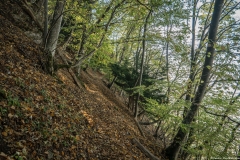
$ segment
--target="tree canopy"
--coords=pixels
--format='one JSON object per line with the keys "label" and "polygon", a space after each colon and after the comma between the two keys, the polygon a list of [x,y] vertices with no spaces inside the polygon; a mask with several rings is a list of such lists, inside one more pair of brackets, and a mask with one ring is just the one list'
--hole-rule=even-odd
{"label": "tree canopy", "polygon": [[[47,42],[48,46],[58,41],[58,46],[70,52],[72,56],[70,67],[80,73],[81,68],[88,66],[104,72],[112,83],[117,85],[129,94],[129,102],[132,108],[135,108],[135,117],[138,122],[143,114],[149,118],[149,123],[156,128],[156,138],[169,139],[163,153],[170,159],[186,159],[190,158],[203,159],[208,159],[220,157],[235,157],[239,152],[240,137],[239,133],[240,119],[239,121],[240,92],[239,79],[240,75],[239,66],[240,59],[239,54],[240,47],[239,42],[240,21],[239,12],[240,3],[236,0],[158,0],[65,0],[57,0],[56,3],[48,2],[48,16],[51,22],[48,26],[49,30],[48,36],[51,37],[51,32],[58,24],[61,29],[59,37]],[[55,15],[57,7],[60,3],[64,3],[64,10],[61,8],[61,15]],[[53,59],[56,54],[52,53]]]}

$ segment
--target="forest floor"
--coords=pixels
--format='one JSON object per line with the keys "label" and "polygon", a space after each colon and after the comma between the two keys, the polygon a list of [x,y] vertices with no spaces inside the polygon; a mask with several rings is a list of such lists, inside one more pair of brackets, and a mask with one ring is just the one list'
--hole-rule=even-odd
{"label": "forest floor", "polygon": [[161,147],[150,134],[145,129],[146,137],[141,136],[133,117],[122,100],[110,90],[106,86],[103,74],[89,69],[82,71],[80,80],[82,87],[78,87],[67,69],[62,69],[58,70],[55,76],[51,76],[44,71],[41,62],[43,54],[40,47],[24,34],[23,30],[14,24],[9,17],[3,17],[0,11],[0,98],[0,159],[25,159],[29,160],[62,159],[111,159],[144,160],[148,159],[132,142],[133,137],[138,140],[156,156],[161,157]]}

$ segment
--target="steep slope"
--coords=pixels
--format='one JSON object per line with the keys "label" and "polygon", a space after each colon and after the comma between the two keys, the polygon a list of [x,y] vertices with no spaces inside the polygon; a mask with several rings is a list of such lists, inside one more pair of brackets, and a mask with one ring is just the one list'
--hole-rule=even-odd
{"label": "steep slope", "polygon": [[146,139],[141,136],[132,117],[128,112],[124,104],[109,90],[103,85],[100,74],[89,70],[81,73],[82,88],[77,87],[68,71],[63,69],[58,71],[55,77],[50,76],[43,71],[43,67],[41,62],[42,56],[41,48],[25,35],[21,29],[17,27],[7,19],[0,15],[0,109],[0,159],[85,159],[148,159],[136,146],[131,143],[132,138],[138,139],[149,149],[156,155],[160,156],[157,148],[154,144],[152,139]]}

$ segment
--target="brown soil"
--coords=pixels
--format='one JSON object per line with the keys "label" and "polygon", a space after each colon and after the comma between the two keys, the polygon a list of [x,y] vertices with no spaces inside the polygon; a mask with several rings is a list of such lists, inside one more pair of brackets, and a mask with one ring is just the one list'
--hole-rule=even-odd
{"label": "brown soil", "polygon": [[46,159],[112,159],[128,159],[144,160],[148,159],[138,148],[131,143],[132,138],[136,138],[154,154],[160,157],[160,148],[156,145],[152,136],[142,137],[135,123],[131,114],[121,99],[105,86],[103,82],[104,75],[89,69],[85,72],[81,72],[81,78],[82,88],[77,87],[67,69],[62,69],[57,72],[56,76],[52,77],[44,71],[41,59],[43,57],[41,48],[25,35],[19,26],[11,22],[11,18],[5,17],[2,10],[0,17],[0,120],[0,159]]}

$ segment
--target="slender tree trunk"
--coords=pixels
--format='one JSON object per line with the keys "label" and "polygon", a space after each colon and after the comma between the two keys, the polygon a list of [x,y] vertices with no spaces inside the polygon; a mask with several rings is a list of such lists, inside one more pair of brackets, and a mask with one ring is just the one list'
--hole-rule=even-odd
{"label": "slender tree trunk", "polygon": [[[146,35],[147,29],[148,19],[149,19],[151,14],[151,10],[150,10],[145,20],[144,28],[143,37],[142,45],[143,45],[142,57],[141,62],[141,66],[138,84],[138,86],[141,86],[142,80],[142,78],[144,66],[145,51],[146,43]],[[138,103],[140,96],[139,92],[137,95],[136,102],[136,104],[134,114],[135,119],[137,120],[138,110]]]}
{"label": "slender tree trunk", "polygon": [[158,134],[160,127],[162,121],[160,119],[157,126],[157,127],[153,136],[157,139],[158,135]]}
{"label": "slender tree trunk", "polygon": [[[188,105],[191,99],[192,90],[193,86],[192,84],[195,78],[194,77],[195,71],[196,61],[194,61],[195,53],[195,28],[196,20],[194,19],[196,19],[195,15],[196,17],[196,8],[197,4],[196,0],[194,0],[193,6],[192,23],[192,41],[191,52],[190,56],[191,54],[190,62],[191,60],[190,64],[191,62],[190,69],[190,75],[189,75],[187,91],[185,101],[188,103],[185,105]],[[185,117],[187,112],[187,107],[185,107],[184,110],[183,117]]]}
{"label": "slender tree trunk", "polygon": [[[190,109],[184,118],[182,124],[184,125],[188,125],[192,123],[202,101],[206,88],[208,84],[209,77],[212,69],[214,56],[215,48],[214,46],[216,42],[216,38],[218,27],[220,17],[224,0],[216,0],[215,3],[210,28],[209,30],[208,43],[203,69],[200,81],[201,83],[199,85],[193,101],[191,105]],[[188,133],[184,128],[180,127],[178,132],[174,138],[174,139],[172,143],[165,151],[166,156],[171,160],[177,160],[182,144],[185,140]]]}
{"label": "slender tree trunk", "polygon": [[[166,68],[167,82],[167,92],[166,94],[167,100],[166,100],[168,104],[169,101],[170,87],[169,71],[169,40],[167,40],[166,49]],[[170,27],[168,24],[167,29],[167,39],[169,39],[172,28],[172,24],[170,24]]]}
{"label": "slender tree trunk", "polygon": [[[192,24],[192,38],[191,55],[191,59],[190,57],[191,62],[189,78],[188,82],[186,98],[185,99],[187,103],[193,102],[192,101],[191,94],[193,94],[195,93],[195,89],[192,88],[194,87],[192,83],[193,83],[195,79],[196,71],[195,72],[197,65],[198,55],[199,55],[201,50],[204,45],[204,40],[206,39],[206,35],[205,33],[209,25],[208,26],[208,21],[210,17],[210,15],[213,5],[213,3],[211,3],[208,13],[208,14],[205,20],[203,29],[202,31],[200,40],[198,48],[196,52],[195,51],[195,47],[196,23],[196,8],[198,1],[199,0],[194,0],[193,7]],[[187,107],[185,107],[184,110],[183,117],[186,116],[187,111]],[[196,84],[195,88],[197,86]]]}
{"label": "slender tree trunk", "polygon": [[110,84],[108,84],[108,88],[111,89],[113,85],[117,78],[117,76],[115,76]]}
{"label": "slender tree trunk", "polygon": [[[106,25],[105,24],[104,32],[101,37],[101,38],[96,47],[96,49],[94,49],[86,54],[82,56],[81,54],[81,57],[79,59],[72,67],[76,67],[78,66],[85,60],[93,55],[97,49],[101,47],[104,39],[105,39],[106,34],[109,28],[111,22],[114,17],[115,13],[116,13],[117,9],[118,8],[122,5],[121,4],[125,2],[125,0],[123,0],[120,2],[112,9],[111,8],[113,1],[111,1],[110,5],[107,7],[105,11],[100,17],[95,24],[97,26],[99,24],[109,11],[110,10],[112,11],[110,16]],[[93,33],[94,30],[92,28],[89,33],[87,39],[91,33]]]}
{"label": "slender tree trunk", "polygon": [[66,50],[66,48],[70,41],[72,37],[73,33],[74,30],[72,29],[69,34],[67,38],[62,44],[61,47],[62,45],[63,50]]}
{"label": "slender tree trunk", "polygon": [[48,0],[45,0],[44,3],[44,27],[42,43],[44,47],[45,48],[47,36],[48,30]]}
{"label": "slender tree trunk", "polygon": [[137,48],[135,56],[135,62],[134,60],[135,63],[135,67],[137,73],[138,71],[138,69],[139,65],[138,67],[139,61],[139,57],[142,47],[141,49],[140,44],[141,32],[142,28],[140,27],[138,38],[138,41]]}
{"label": "slender tree trunk", "polygon": [[240,124],[237,124],[232,130],[230,138],[226,144],[224,148],[224,149],[223,153],[226,154],[227,154],[227,152],[229,148],[229,147],[233,142],[236,138],[235,136],[236,132],[240,126]]}
{"label": "slender tree trunk", "polygon": [[[196,24],[196,7],[197,3],[196,0],[194,0],[194,5],[193,3],[194,8],[193,8],[192,27],[192,38],[191,57],[191,63],[189,79],[189,83],[187,87],[187,92],[185,100],[187,105],[192,102],[191,94],[197,93],[196,92],[198,84],[195,85],[195,87],[192,83],[194,82],[196,74],[196,71],[198,56],[200,53],[200,51],[204,45],[203,43],[206,38],[205,33],[207,28],[208,22],[213,5],[213,3],[211,3],[211,5],[209,9],[207,17],[205,20],[204,26],[202,32],[198,48],[198,49],[195,53],[195,50],[193,46],[195,45],[195,34],[196,28],[195,30]],[[185,141],[188,141],[184,146],[185,149],[183,150],[182,155],[181,154],[182,159],[187,159],[189,156],[189,154],[187,150],[191,144],[195,141],[194,135],[195,129],[193,128],[191,128],[189,133],[188,136],[188,140]],[[185,117],[188,110],[186,106],[184,109],[183,117]]]}
{"label": "slender tree trunk", "polygon": [[[78,56],[80,59],[83,55],[84,57],[84,51],[85,51],[84,47],[87,41],[88,37],[87,32],[86,25],[83,25],[82,37],[81,40],[80,47],[78,52]],[[77,67],[77,76],[80,76],[81,65],[81,61],[76,67]]]}
{"label": "slender tree trunk", "polygon": [[[195,29],[196,23],[196,14],[197,0],[193,0],[192,21],[192,40],[190,58],[190,72],[188,80],[187,90],[185,99],[186,103],[186,106],[184,107],[183,118],[186,116],[188,109],[188,107],[187,107],[191,102],[192,98],[191,98],[193,91],[193,85],[192,83],[194,82],[195,78],[196,63],[197,59],[195,59],[195,37],[196,27]],[[192,135],[194,131],[194,130],[192,127],[189,132],[189,139],[186,141],[189,141],[185,144],[184,148],[186,148],[187,149],[194,141],[194,137],[193,139]],[[189,153],[185,150],[183,150],[181,157],[182,159],[186,159],[189,157]]]}
{"label": "slender tree trunk", "polygon": [[[123,59],[123,56],[126,50],[128,41],[131,34],[134,30],[135,26],[133,26],[135,25],[131,26],[128,32],[127,31],[126,39],[125,43],[122,49],[122,51],[120,55],[121,55],[119,60],[118,64],[122,64],[121,63]],[[117,78],[117,76],[115,76],[112,81],[108,86],[108,87],[110,90],[116,80]]]}
{"label": "slender tree trunk", "polygon": [[55,52],[57,47],[57,43],[61,27],[62,18],[63,16],[62,14],[64,9],[65,1],[66,0],[57,0],[54,12],[53,19],[50,29],[49,34],[47,38],[46,47],[46,49],[49,55],[48,54],[49,60],[48,58],[49,64],[49,71],[52,75],[54,72],[54,60]]}

